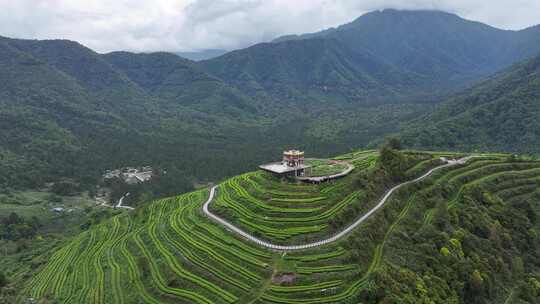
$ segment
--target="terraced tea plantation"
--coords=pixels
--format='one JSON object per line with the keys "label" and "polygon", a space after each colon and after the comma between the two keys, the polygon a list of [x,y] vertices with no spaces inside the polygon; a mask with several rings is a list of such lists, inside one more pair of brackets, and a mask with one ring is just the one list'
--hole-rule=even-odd
{"label": "terraced tea plantation", "polygon": [[[219,215],[243,230],[263,239],[272,241],[277,244],[299,244],[323,238],[333,234],[343,226],[332,225],[334,220],[338,217],[344,217],[343,213],[347,211],[350,222],[363,212],[369,210],[375,202],[367,197],[366,188],[355,186],[354,181],[357,174],[370,169],[376,164],[377,152],[367,152],[353,155],[348,160],[356,166],[356,172],[344,178],[320,184],[311,184],[282,179],[269,173],[260,171],[252,172],[232,178],[219,186],[217,197],[211,207],[211,211]],[[422,155],[413,166],[419,166],[419,170],[426,170],[433,160],[433,156]],[[329,162],[320,160],[318,165]]]}
{"label": "terraced tea plantation", "polygon": [[[27,281],[21,280],[20,304],[31,298],[50,303],[357,303],[371,298],[380,281],[379,272],[390,267],[408,264],[402,257],[414,251],[414,241],[408,238],[438,224],[440,206],[451,213],[483,199],[490,200],[485,212],[525,198],[540,198],[540,162],[511,160],[505,155],[490,154],[472,158],[466,164],[443,168],[421,181],[400,188],[389,200],[382,209],[346,237],[335,243],[309,250],[278,252],[267,250],[239,237],[206,217],[201,209],[209,194],[206,189],[173,198],[163,199],[127,214],[122,214],[85,232],[58,250]],[[359,216],[371,207],[373,202],[364,200],[369,187],[357,183],[358,174],[377,166],[377,152],[370,151],[341,157],[355,164],[355,173],[339,181],[318,185],[290,183],[258,171],[231,178],[220,185],[213,207],[215,211],[256,236],[284,244],[296,244],[320,238],[341,230],[346,226],[336,227],[333,220],[345,211],[357,210]],[[441,153],[417,153],[417,159],[408,166],[405,177],[411,179],[438,165]],[[435,255],[453,255],[456,248],[444,244],[445,250],[435,246]],[[500,288],[494,296],[502,302],[511,291]],[[479,188],[482,198],[475,196]],[[464,229],[462,235],[472,233]]]}

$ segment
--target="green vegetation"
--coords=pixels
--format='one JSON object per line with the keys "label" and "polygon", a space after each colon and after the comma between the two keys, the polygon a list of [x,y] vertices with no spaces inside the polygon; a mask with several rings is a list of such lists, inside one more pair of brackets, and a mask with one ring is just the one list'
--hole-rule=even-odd
{"label": "green vegetation", "polygon": [[[401,188],[380,211],[345,238],[335,243],[315,249],[282,253],[271,252],[238,238],[203,215],[200,209],[209,192],[205,190],[156,201],[129,214],[122,214],[95,226],[54,250],[29,258],[37,267],[18,273],[14,270],[6,271],[8,289],[11,284],[24,287],[16,296],[17,303],[33,296],[43,302],[137,303],[138,298],[150,303],[371,303],[389,302],[410,303],[426,302],[441,303],[504,303],[510,299],[517,303],[534,303],[539,293],[540,261],[535,253],[539,248],[540,162],[512,160],[503,155],[492,154],[473,158],[466,164],[441,169],[423,181]],[[293,229],[269,229],[275,220],[264,222],[264,215],[279,214],[292,210],[290,219],[310,218],[327,211],[313,210],[306,217],[295,209],[327,208],[324,201],[302,202],[273,202],[269,196],[296,199],[323,196],[329,199],[342,195],[375,191],[369,197],[379,197],[381,192],[399,179],[409,179],[415,176],[388,176],[395,168],[405,168],[407,172],[425,172],[436,164],[431,160],[446,153],[427,153],[392,150],[389,155],[378,158],[373,166],[337,182],[320,185],[296,184],[276,179],[259,172],[245,174],[227,181],[220,186],[220,195],[214,204],[223,203],[229,196],[242,201],[247,215],[235,214],[241,220],[234,223],[274,241],[280,240],[271,233],[284,233],[288,241],[305,241],[312,231],[303,232],[295,239]],[[311,219],[297,227],[294,221],[285,228],[306,228],[319,221]],[[339,217],[337,212],[319,223],[331,223]],[[376,188],[375,181],[384,183]]]}
{"label": "green vegetation", "polygon": [[[532,28],[516,32],[509,32],[463,19],[453,14],[431,11],[401,11],[389,9],[368,13],[345,25],[316,33],[278,38],[272,43],[262,43],[206,61],[201,63],[210,73],[248,93],[262,95],[309,104],[315,107],[330,103],[340,106],[351,101],[354,105],[350,108],[357,107],[358,103],[366,104],[392,100],[410,100],[416,97],[431,101],[436,96],[480,78],[540,52],[537,37],[539,28]],[[365,130],[360,127],[348,129],[351,133]]]}
{"label": "green vegetation", "polygon": [[[284,180],[280,180],[268,173],[258,172],[253,172],[230,179],[219,187],[215,204],[211,206],[215,211],[244,229],[264,238],[284,243],[296,243],[318,238],[335,232],[338,227],[337,225],[329,225],[330,221],[342,217],[338,214],[345,212],[347,206],[358,205],[363,197],[361,189],[353,189],[354,175],[327,184],[315,185],[302,183],[298,184],[292,184]],[[309,160],[315,166],[327,166],[328,161],[322,160]],[[366,211],[370,202],[364,202],[362,206],[357,206],[357,212],[361,209]],[[376,152],[370,152],[369,156],[375,156]],[[353,214],[349,216],[357,216]]]}
{"label": "green vegetation", "polygon": [[[0,37],[0,127],[2,134],[0,141],[0,187],[35,188],[50,182],[71,182],[58,191],[90,190],[104,170],[128,166],[147,165],[177,173],[175,193],[191,191],[194,182],[206,183],[245,172],[262,162],[276,157],[280,151],[293,145],[308,152],[311,156],[324,157],[350,150],[350,146],[366,146],[390,133],[397,133],[418,117],[432,111],[441,96],[537,53],[540,49],[537,38],[538,27],[514,32],[496,29],[441,12],[385,10],[368,14],[336,30],[261,44],[201,62],[193,62],[168,53],[140,54],[121,52],[98,54],[75,42],[63,40],[22,40]],[[497,116],[498,126],[509,131],[499,145],[485,144],[501,132],[473,133],[475,126],[456,128],[450,123],[436,129],[454,136],[430,136],[436,132],[430,128],[428,134],[412,138],[421,142],[405,142],[424,147],[465,148],[460,130],[466,129],[475,148],[510,149],[522,127],[530,127],[516,150],[528,152],[535,149],[534,111],[522,110],[534,104],[516,105],[510,108],[514,116],[531,113],[521,124],[501,123],[506,120]],[[145,192],[144,198],[154,198],[172,194],[172,188],[166,180],[163,185]],[[480,111],[471,121],[492,121],[491,117]],[[520,90],[518,101],[530,98],[528,90]],[[265,146],[260,145],[260,137],[268,138]]]}
{"label": "green vegetation", "polygon": [[318,176],[324,176],[336,174],[341,172],[347,169],[347,165],[346,164],[330,160],[313,159],[311,160],[307,160],[305,164],[312,166],[308,171],[308,175],[313,177]]}
{"label": "green vegetation", "polygon": [[484,82],[448,100],[434,112],[409,123],[405,126],[401,136],[405,145],[410,147],[439,148],[472,151],[494,150],[536,154],[539,152],[540,125],[537,118],[540,114],[540,55],[532,59],[516,65]]}
{"label": "green vegetation", "polygon": [[[440,157],[459,158],[468,153],[400,150],[406,146],[468,151],[491,150],[538,153],[539,79],[540,56],[518,65],[457,96],[434,111],[434,99],[539,52],[538,26],[522,31],[502,31],[440,12],[404,12],[388,10],[368,14],[341,28],[299,37],[288,37],[196,63],[168,54],[96,53],[74,42],[21,40],[0,37],[0,245],[0,303],[28,303],[32,297],[39,303],[390,303],[535,303],[540,296],[540,164],[535,157],[492,153],[477,155],[465,164],[440,169],[424,180],[399,188],[381,209],[342,240],[310,250],[281,253],[268,251],[238,237],[203,215],[201,207],[208,195],[207,189],[192,192],[194,183],[204,184],[232,176],[220,184],[211,210],[259,238],[281,244],[298,244],[323,239],[341,230],[373,207],[389,188],[415,178],[443,163]],[[345,178],[317,185],[290,182],[259,171],[237,175],[275,157],[291,144],[319,158],[350,151],[334,159],[352,163],[356,169]],[[128,192],[138,205],[132,213],[106,208],[93,209],[92,198],[103,170],[145,164],[167,173],[142,186],[132,187],[111,182],[114,200]],[[351,151],[350,146],[365,146],[399,130],[402,143],[394,137],[379,151]],[[343,169],[342,163],[315,162],[314,175],[332,174]],[[52,207],[65,207],[73,212],[52,213]]]}
{"label": "green vegetation", "polygon": [[[218,189],[217,198],[211,208],[223,217],[255,235],[277,243],[294,244],[318,239],[333,234],[371,208],[382,196],[387,187],[404,179],[416,177],[417,175],[400,174],[398,179],[389,179],[388,175],[401,170],[405,171],[416,166],[420,171],[435,166],[437,162],[425,162],[426,159],[433,160],[433,155],[410,152],[391,154],[400,155],[397,166],[389,155],[377,163],[378,153],[372,151],[354,156],[352,162],[358,164],[358,168],[345,178],[317,185],[301,183],[297,184],[279,179],[267,173],[255,172],[238,176],[223,183]],[[319,165],[329,161],[319,161]]]}
{"label": "green vegetation", "polygon": [[[227,303],[253,300],[253,290],[264,292],[264,283],[273,271],[290,271],[293,258],[275,262],[272,254],[235,238],[220,227],[215,225],[200,214],[201,205],[207,195],[207,191],[199,191],[175,198],[161,200],[139,210],[133,216],[121,215],[82,234],[52,256],[37,276],[31,278],[19,300],[23,301],[24,297],[32,297],[68,303],[72,301],[82,302],[89,301],[97,303],[132,303],[141,298],[150,303],[184,302],[189,303]],[[315,261],[324,258],[330,260],[337,255],[306,255],[293,263],[301,267],[303,273],[344,272],[356,268],[351,265],[346,268],[306,268],[309,263],[303,260]],[[337,285],[337,281],[298,288],[298,292]],[[276,292],[280,292],[279,286],[273,286]]]}

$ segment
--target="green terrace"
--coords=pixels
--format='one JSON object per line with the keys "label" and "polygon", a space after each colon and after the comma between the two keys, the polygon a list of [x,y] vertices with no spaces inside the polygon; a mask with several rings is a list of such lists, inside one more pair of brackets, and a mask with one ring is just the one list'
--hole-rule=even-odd
{"label": "green terrace", "polygon": [[[376,213],[348,236],[335,243],[312,249],[292,252],[278,252],[267,250],[237,236],[205,216],[201,209],[209,194],[205,189],[176,197],[158,200],[129,214],[124,213],[81,234],[57,250],[46,262],[38,266],[34,275],[25,283],[20,302],[29,297],[52,300],[56,303],[196,303],[357,303],[373,294],[374,279],[380,280],[381,273],[401,273],[392,270],[395,265],[410,266],[421,254],[453,263],[464,257],[460,245],[474,233],[479,221],[486,221],[500,216],[507,206],[525,198],[540,197],[540,162],[509,160],[507,156],[489,155],[471,159],[467,164],[441,169],[426,179],[402,188],[393,195],[381,211]],[[377,188],[358,180],[378,167],[378,159],[350,157],[359,164],[353,174],[340,180],[317,185],[292,182],[258,171],[231,178],[221,184],[214,204],[215,210],[239,227],[262,238],[285,244],[299,243],[329,235],[346,226],[349,218],[353,219],[365,212],[389,185]],[[435,166],[440,155],[403,152],[413,156],[407,163],[404,179],[408,180]],[[446,238],[438,238],[431,246],[418,250],[414,240],[438,227],[443,220],[463,228]],[[501,288],[496,297],[504,299],[509,293]],[[352,215],[338,222],[343,213],[353,211]]]}
{"label": "green terrace", "polygon": [[[230,179],[219,185],[216,199],[210,206],[211,210],[243,230],[253,235],[278,244],[298,244],[320,239],[332,234],[370,209],[382,195],[384,191],[380,191],[378,196],[368,192],[367,185],[358,188],[357,181],[359,175],[369,175],[371,170],[375,170],[378,156],[376,152],[352,154],[349,161],[356,166],[351,174],[341,179],[333,180],[318,184],[305,183],[288,178],[283,178],[264,171],[251,172]],[[412,161],[407,169],[411,178],[424,172],[440,163],[440,158],[427,154],[416,155],[410,152]],[[326,167],[331,161],[317,159],[308,161],[316,168],[319,166]],[[339,163],[333,165],[346,166]]]}

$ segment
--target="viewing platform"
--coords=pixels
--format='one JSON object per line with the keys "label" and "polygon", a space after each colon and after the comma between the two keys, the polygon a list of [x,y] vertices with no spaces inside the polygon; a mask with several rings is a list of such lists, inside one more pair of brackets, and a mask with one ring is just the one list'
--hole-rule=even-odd
{"label": "viewing platform", "polygon": [[260,169],[279,175],[289,175],[300,176],[304,175],[305,169],[312,167],[308,165],[299,165],[292,167],[286,165],[281,162],[275,162],[273,163],[266,164],[258,166]]}
{"label": "viewing platform", "polygon": [[347,167],[344,171],[334,174],[323,176],[303,176],[297,177],[298,180],[306,182],[315,183],[319,183],[339,178],[344,177],[350,173],[351,171],[355,169],[355,166],[349,163],[346,163],[342,162],[347,165]]}
{"label": "viewing platform", "polygon": [[[260,165],[259,168],[280,177],[292,177],[300,181],[315,183],[319,183],[343,177],[349,174],[355,168],[354,165],[344,161],[317,159],[312,158],[306,159],[303,151],[294,150],[283,151],[283,158],[281,162],[276,162]],[[328,168],[334,167],[338,165],[338,170],[328,171]],[[325,168],[327,170],[321,172],[321,168]]]}
{"label": "viewing platform", "polygon": [[306,169],[312,167],[304,164],[304,152],[297,150],[289,150],[283,152],[283,158],[281,162],[277,162],[266,164],[260,165],[259,168],[265,171],[281,176],[286,176],[295,177],[304,176],[306,172]]}

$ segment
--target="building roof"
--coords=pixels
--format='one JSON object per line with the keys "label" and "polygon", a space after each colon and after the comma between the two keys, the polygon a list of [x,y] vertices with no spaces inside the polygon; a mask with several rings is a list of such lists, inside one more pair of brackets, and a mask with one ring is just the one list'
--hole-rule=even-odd
{"label": "building roof", "polygon": [[303,156],[304,154],[304,152],[303,151],[295,150],[287,150],[289,151],[284,151],[283,154],[287,156]]}
{"label": "building roof", "polygon": [[293,167],[287,166],[287,165],[280,162],[274,162],[276,163],[272,163],[261,165],[259,167],[260,169],[271,172],[280,174],[284,173],[291,172],[298,170],[303,169],[310,167],[309,165],[300,165]]}

